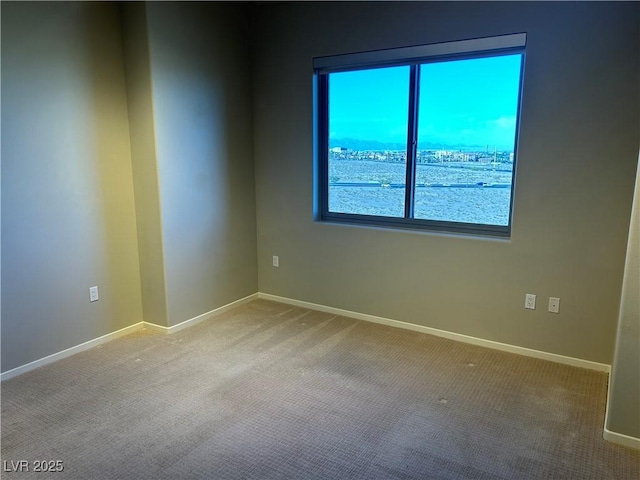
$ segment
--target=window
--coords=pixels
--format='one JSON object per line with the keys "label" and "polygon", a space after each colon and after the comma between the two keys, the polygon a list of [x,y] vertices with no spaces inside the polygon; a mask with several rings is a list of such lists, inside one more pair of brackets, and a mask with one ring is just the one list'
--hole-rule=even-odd
{"label": "window", "polygon": [[514,185],[519,111],[526,33],[496,37],[386,50],[315,58],[314,63],[317,96],[316,107],[318,158],[319,212],[321,220],[502,236],[510,236]]}

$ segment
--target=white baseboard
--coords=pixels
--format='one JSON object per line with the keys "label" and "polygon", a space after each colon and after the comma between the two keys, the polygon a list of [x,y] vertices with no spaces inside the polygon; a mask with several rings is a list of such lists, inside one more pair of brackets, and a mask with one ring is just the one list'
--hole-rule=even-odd
{"label": "white baseboard", "polygon": [[164,334],[169,333],[169,328],[152,323],[146,322],[142,322],[143,326],[143,329],[146,329]]}
{"label": "white baseboard", "polygon": [[143,321],[97,338],[69,348],[7,371],[0,374],[0,381],[4,381],[19,375],[70,356],[81,352],[123,336],[143,328]]}
{"label": "white baseboard", "polygon": [[640,450],[640,438],[633,437],[623,434],[611,431],[605,428],[603,434],[603,438],[606,440],[616,444]]}
{"label": "white baseboard", "polygon": [[595,362],[527,348],[479,338],[396,320],[341,309],[299,300],[263,293],[258,293],[258,298],[343,316],[385,325],[429,334],[453,340],[526,356],[578,367],[610,373],[610,365]]}
{"label": "white baseboard", "polygon": [[166,327],[155,324],[144,322],[144,327],[150,329],[168,334],[171,334],[192,326],[221,314],[233,308],[240,306],[258,298],[259,293],[255,293],[215,309],[192,318],[170,327]]}
{"label": "white baseboard", "polygon": [[630,436],[609,430],[607,426],[609,422],[609,407],[611,396],[611,389],[612,381],[610,376],[608,381],[606,402],[603,432],[603,438],[608,441],[616,444],[636,449],[640,449],[640,438]]}
{"label": "white baseboard", "polygon": [[[174,333],[221,314],[231,309],[247,303],[257,298],[269,300],[371,322],[420,332],[467,343],[494,349],[555,362],[610,373],[609,365],[502,343],[401,321],[341,309],[299,300],[263,293],[255,293],[170,327],[166,327],[146,322],[142,322],[111,333],[7,371],[0,374],[0,382],[39,367],[91,348],[142,328],[147,328],[168,334]],[[610,432],[611,436],[620,435],[614,432]]]}
{"label": "white baseboard", "polygon": [[[7,371],[0,374],[0,381],[4,381],[37,368],[81,352],[144,328],[168,334],[174,333],[221,314],[231,309],[247,303],[258,298],[310,309],[361,320],[433,335],[453,340],[558,363],[610,373],[610,365],[585,360],[502,343],[410,323],[293,299],[264,293],[255,293],[170,327],[166,327],[146,322],[141,322],[34,361]],[[604,427],[603,438],[608,441],[631,448],[640,449],[640,439],[619,433],[611,431]],[[608,413],[609,394],[607,400],[605,421]]]}
{"label": "white baseboard", "polygon": [[46,365],[91,348],[144,328],[168,334],[174,333],[185,328],[189,327],[253,300],[259,297],[256,293],[243,298],[185,321],[171,327],[166,327],[146,322],[140,322],[125,328],[83,343],[7,371],[0,374],[0,381],[4,381],[42,366]]}

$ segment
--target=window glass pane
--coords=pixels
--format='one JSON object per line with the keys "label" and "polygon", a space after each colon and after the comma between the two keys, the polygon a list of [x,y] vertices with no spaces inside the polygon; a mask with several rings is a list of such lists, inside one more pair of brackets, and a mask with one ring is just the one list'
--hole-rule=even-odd
{"label": "window glass pane", "polygon": [[410,67],[402,66],[367,70],[333,73],[329,75],[329,109],[328,208],[329,212],[394,217],[404,217],[406,173],[406,148],[408,112],[409,78]]}
{"label": "window glass pane", "polygon": [[515,148],[516,126],[522,54],[509,55],[423,64],[420,68],[420,93],[418,117],[418,144],[414,217],[420,219],[507,226],[509,222]]}

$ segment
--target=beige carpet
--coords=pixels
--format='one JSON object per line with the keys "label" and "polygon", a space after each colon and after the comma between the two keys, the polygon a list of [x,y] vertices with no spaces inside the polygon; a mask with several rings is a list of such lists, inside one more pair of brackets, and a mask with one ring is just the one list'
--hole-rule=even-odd
{"label": "beige carpet", "polygon": [[2,383],[2,461],[12,461],[63,460],[63,473],[3,473],[2,478],[111,479],[636,479],[640,478],[640,452],[604,442],[602,432],[607,379],[605,374],[504,353],[426,335],[265,301],[256,301],[171,336],[144,330]]}

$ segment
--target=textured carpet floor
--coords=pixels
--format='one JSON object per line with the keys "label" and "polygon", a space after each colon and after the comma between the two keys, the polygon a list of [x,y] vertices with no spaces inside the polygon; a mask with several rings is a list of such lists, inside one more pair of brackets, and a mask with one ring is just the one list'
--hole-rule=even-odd
{"label": "textured carpet floor", "polygon": [[256,301],[171,336],[144,330],[2,383],[2,461],[9,462],[43,460],[63,460],[63,473],[3,472],[2,478],[109,479],[611,479],[636,480],[640,477],[640,452],[604,442],[602,432],[607,379],[605,374],[486,349],[427,335],[265,301]]}

